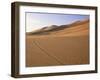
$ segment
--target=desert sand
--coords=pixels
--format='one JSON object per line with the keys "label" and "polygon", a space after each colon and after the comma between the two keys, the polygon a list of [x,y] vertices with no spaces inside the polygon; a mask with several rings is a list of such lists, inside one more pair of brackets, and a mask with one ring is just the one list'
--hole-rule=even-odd
{"label": "desert sand", "polygon": [[57,27],[56,30],[52,25],[51,27],[47,27],[43,29],[38,30],[34,32],[28,33],[26,35],[26,67],[44,66],[49,66],[66,65],[74,65],[89,64],[89,20],[85,20],[81,21],[75,22],[74,23],[67,25],[63,25],[62,29],[61,27]]}

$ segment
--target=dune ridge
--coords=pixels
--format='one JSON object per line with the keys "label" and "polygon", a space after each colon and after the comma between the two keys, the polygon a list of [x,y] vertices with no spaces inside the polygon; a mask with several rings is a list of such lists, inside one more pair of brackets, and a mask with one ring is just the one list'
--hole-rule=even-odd
{"label": "dune ridge", "polygon": [[76,36],[79,32],[82,32],[83,35],[83,33],[86,34],[88,33],[88,30],[89,26],[88,28],[89,24],[89,20],[88,19],[81,21],[77,21],[67,25],[62,25],[58,26],[56,25],[52,25],[48,27],[44,27],[41,29],[31,32],[25,33],[28,35],[33,36],[31,35],[36,36],[34,35],[38,36],[36,35],[40,36],[44,36],[48,35],[46,36],[51,35],[67,35],[65,34],[70,35],[73,33],[74,33],[74,36],[76,32]]}

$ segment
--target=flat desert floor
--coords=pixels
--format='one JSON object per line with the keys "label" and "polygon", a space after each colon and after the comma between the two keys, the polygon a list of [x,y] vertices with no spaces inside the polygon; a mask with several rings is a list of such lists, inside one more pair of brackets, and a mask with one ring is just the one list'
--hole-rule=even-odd
{"label": "flat desert floor", "polygon": [[72,25],[68,28],[62,29],[64,30],[61,30],[50,32],[50,34],[46,35],[26,35],[26,67],[44,66],[49,66],[66,65],[74,65],[85,64],[89,64],[89,21],[82,21],[84,22],[80,22],[76,25]]}

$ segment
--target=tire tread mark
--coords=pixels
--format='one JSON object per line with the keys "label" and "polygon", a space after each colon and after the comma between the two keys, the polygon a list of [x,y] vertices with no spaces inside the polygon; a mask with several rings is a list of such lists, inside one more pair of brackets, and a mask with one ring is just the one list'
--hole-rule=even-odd
{"label": "tire tread mark", "polygon": [[62,65],[63,65],[65,64],[61,62],[56,56],[52,55],[51,55],[44,49],[40,47],[42,46],[40,46],[38,41],[34,41],[33,43],[44,53],[50,57],[51,57],[55,60]]}

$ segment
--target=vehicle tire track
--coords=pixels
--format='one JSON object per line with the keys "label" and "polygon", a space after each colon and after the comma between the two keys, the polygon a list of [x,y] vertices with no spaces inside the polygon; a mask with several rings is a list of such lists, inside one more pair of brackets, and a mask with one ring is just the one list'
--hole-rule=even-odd
{"label": "vehicle tire track", "polygon": [[44,53],[55,60],[62,65],[63,65],[65,64],[61,62],[56,56],[52,55],[51,55],[44,49],[42,48],[44,47],[41,47],[38,41],[33,41],[34,44]]}

